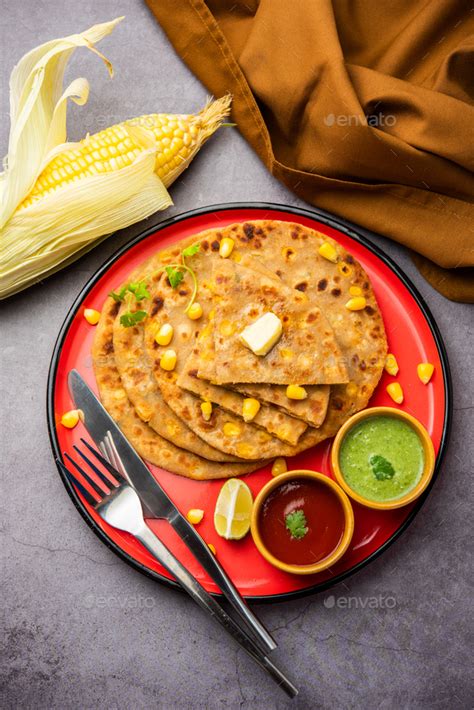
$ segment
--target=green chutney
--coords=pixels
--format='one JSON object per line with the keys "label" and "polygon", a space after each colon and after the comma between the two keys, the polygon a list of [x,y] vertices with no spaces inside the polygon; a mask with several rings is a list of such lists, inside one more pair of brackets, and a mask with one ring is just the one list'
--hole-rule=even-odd
{"label": "green chutney", "polygon": [[367,499],[378,502],[395,500],[405,495],[416,486],[420,479],[424,468],[424,451],[422,443],[416,431],[406,422],[395,417],[380,415],[364,419],[349,430],[343,439],[339,454],[339,465],[345,480],[352,490]]}

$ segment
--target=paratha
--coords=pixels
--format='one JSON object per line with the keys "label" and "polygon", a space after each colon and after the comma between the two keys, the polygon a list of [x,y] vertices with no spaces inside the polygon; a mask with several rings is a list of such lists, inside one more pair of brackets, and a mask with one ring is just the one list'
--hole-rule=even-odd
{"label": "paratha", "polygon": [[174,473],[197,480],[202,480],[233,477],[247,473],[261,467],[262,463],[222,463],[212,462],[175,446],[160,436],[138,417],[123,388],[119,373],[115,365],[113,346],[113,325],[120,305],[109,297],[103,307],[100,320],[96,330],[92,351],[94,371],[101,400],[104,406],[120,427],[124,434],[140,455],[151,463]]}
{"label": "paratha", "polygon": [[[216,259],[213,264],[212,277],[218,295],[213,322],[214,356],[211,360],[202,358],[198,371],[198,377],[220,384],[249,383],[284,384],[330,384],[348,382],[347,371],[332,330],[317,304],[310,301],[304,292],[287,287],[276,277],[271,278],[232,260]],[[269,311],[277,316],[282,324],[282,332],[278,341],[264,357],[257,355],[240,341],[239,334]]]}

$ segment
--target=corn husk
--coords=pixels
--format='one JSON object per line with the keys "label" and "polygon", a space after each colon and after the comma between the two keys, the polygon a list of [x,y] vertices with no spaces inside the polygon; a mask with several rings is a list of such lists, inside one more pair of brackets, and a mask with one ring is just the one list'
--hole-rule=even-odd
{"label": "corn husk", "polygon": [[111,32],[122,18],[96,25],[82,33],[45,43],[24,56],[12,72],[10,83],[11,126],[8,153],[0,179],[0,300],[42,279],[91,247],[96,240],[114,231],[125,227],[169,206],[172,201],[164,185],[154,171],[156,146],[148,131],[138,126],[128,128],[144,149],[131,165],[112,173],[90,176],[21,210],[15,211],[33,187],[40,173],[55,155],[79,144],[66,142],[66,112],[69,99],[80,105],[86,104],[89,92],[87,79],[77,78],[63,91],[63,77],[68,61],[77,47],[84,47],[97,54],[105,63],[111,76],[114,71],[111,64],[93,45]]}

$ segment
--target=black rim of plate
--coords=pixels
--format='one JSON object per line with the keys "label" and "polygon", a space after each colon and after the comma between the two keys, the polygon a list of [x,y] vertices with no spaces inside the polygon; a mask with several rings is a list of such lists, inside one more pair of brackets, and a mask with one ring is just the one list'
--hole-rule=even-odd
{"label": "black rim of plate", "polygon": [[[71,323],[88,293],[114,262],[139,242],[151,235],[171,225],[208,213],[244,209],[282,211],[315,220],[339,230],[365,247],[383,261],[395,274],[410,293],[421,310],[431,330],[441,360],[445,390],[445,404],[443,433],[432,479],[427,489],[418,500],[401,526],[374,552],[348,570],[330,579],[303,589],[271,595],[246,597],[249,602],[270,603],[295,599],[325,591],[357,572],[383,554],[409,526],[425,502],[438,476],[446,450],[451,427],[452,411],[452,385],[447,352],[438,327],[425,301],[412,282],[391,258],[384,254],[382,250],[356,231],[354,227],[340,218],[329,216],[316,208],[306,209],[276,203],[254,202],[219,203],[218,204],[185,212],[151,226],[120,248],[98,269],[81,290],[68,312],[55,343],[47,381],[47,419],[49,436],[55,460],[63,458],[58,443],[54,415],[54,396],[58,363],[63,344]],[[75,490],[58,465],[58,472],[69,495],[78,511],[100,540],[124,561],[145,575],[170,587],[182,590],[177,583],[146,567],[132,557],[106,535],[91,517],[79,498]],[[217,597],[222,595],[213,593]]]}

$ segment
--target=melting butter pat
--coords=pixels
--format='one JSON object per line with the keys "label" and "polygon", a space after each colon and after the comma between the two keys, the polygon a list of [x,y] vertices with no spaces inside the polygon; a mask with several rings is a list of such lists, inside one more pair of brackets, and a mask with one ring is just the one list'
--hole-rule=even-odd
{"label": "melting butter pat", "polygon": [[239,336],[242,343],[259,356],[264,356],[271,350],[281,337],[282,331],[282,324],[280,319],[272,312],[267,312],[250,325],[245,328]]}

